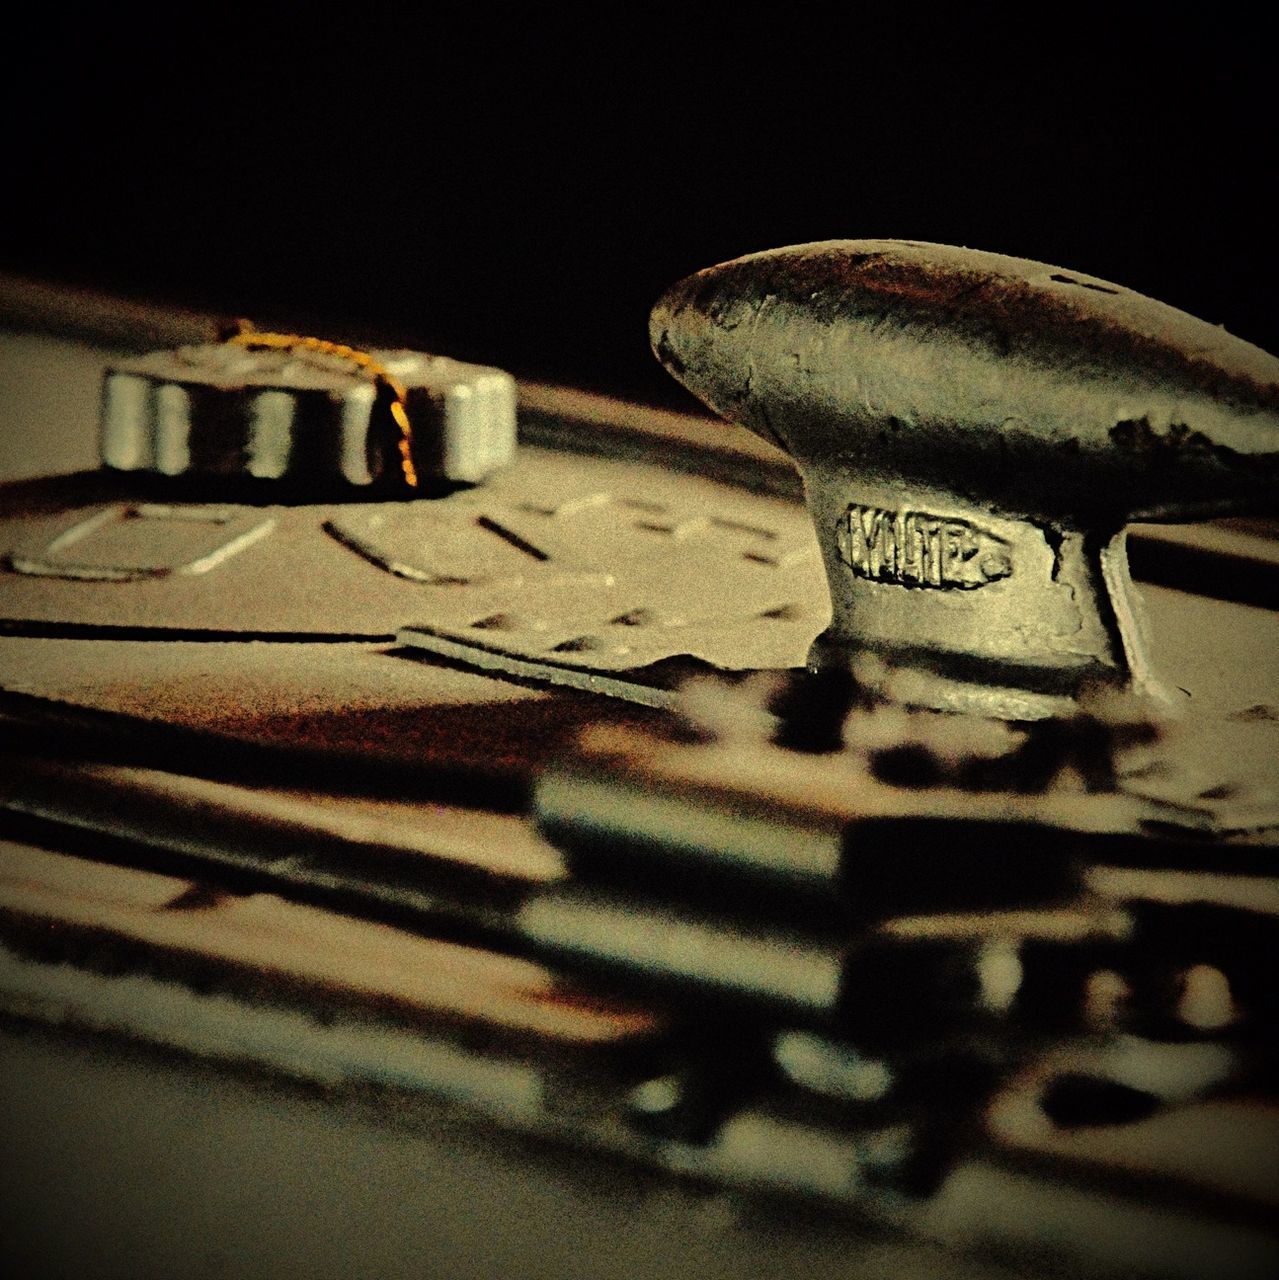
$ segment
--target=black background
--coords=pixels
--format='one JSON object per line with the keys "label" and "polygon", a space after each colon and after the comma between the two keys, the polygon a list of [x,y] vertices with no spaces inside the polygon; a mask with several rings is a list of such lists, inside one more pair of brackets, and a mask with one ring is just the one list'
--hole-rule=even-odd
{"label": "black background", "polygon": [[[331,337],[368,331],[538,376],[670,404],[689,403],[647,352],[646,311],[666,284],[698,268],[759,248],[834,237],[890,236],[957,243],[1030,257],[1123,282],[1276,350],[1272,78],[1264,33],[1244,28],[1241,14],[1215,8],[1196,24],[1134,31],[1037,8],[1015,16],[969,11],[940,30],[909,9],[873,21],[856,8],[710,11],[651,6],[569,21],[549,10],[400,13],[206,9],[77,17],[51,12],[36,38],[12,41],[5,90],[8,193],[0,210],[0,269],[302,326]],[[715,20],[693,36],[693,16]]]}

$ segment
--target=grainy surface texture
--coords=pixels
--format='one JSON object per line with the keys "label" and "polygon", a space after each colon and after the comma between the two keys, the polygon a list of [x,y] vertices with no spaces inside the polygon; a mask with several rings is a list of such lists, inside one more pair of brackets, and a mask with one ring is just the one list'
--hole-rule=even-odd
{"label": "grainy surface texture", "polygon": [[[779,454],[709,422],[530,387],[521,458],[487,485],[413,503],[259,500],[89,474],[102,354],[63,340],[0,341],[14,390],[0,406],[0,434],[14,445],[0,531],[0,819],[0,1252],[20,1275],[677,1277],[1125,1275],[1267,1279],[1274,1269],[1272,1111],[1246,1099],[1269,1078],[1257,1044],[1274,1006],[1259,963],[1276,913],[1264,861],[1273,838],[1274,619],[1255,583],[1275,566],[1263,525],[1165,543],[1145,532],[1153,658],[1183,719],[1145,771],[1122,753],[1150,745],[1145,718],[1097,705],[1063,722],[973,724],[899,706],[849,708],[847,690],[794,672],[827,616],[817,541]],[[975,555],[932,574],[955,601],[997,596],[1028,564],[988,511],[950,514]],[[921,591],[868,547],[879,505],[866,497],[836,550],[874,589]]]}
{"label": "grainy surface texture", "polygon": [[717,412],[787,450],[798,464],[825,564],[835,616],[809,657],[817,668],[867,651],[914,663],[935,676],[917,695],[933,704],[1019,718],[1063,710],[1063,699],[1100,681],[1158,692],[1129,578],[1121,530],[1134,517],[1174,520],[1272,507],[1279,470],[1279,360],[1221,329],[1117,285],[1041,263],[914,241],[849,240],[802,245],[747,256],[692,275],[667,291],[650,318],[652,347],[669,371]]}

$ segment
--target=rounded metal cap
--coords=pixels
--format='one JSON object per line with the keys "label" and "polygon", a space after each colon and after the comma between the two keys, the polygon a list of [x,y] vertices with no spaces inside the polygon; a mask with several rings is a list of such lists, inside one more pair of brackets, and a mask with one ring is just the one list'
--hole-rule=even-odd
{"label": "rounded metal cap", "polygon": [[199,345],[152,353],[113,366],[104,381],[101,439],[102,460],[108,468],[173,476],[279,482],[321,496],[335,487],[402,489],[410,496],[419,482],[477,483],[513,460],[516,442],[515,385],[507,372],[411,351],[358,352],[340,345],[299,338],[293,348],[282,338],[279,347],[260,349],[235,342]]}
{"label": "rounded metal cap", "polygon": [[846,664],[855,653],[871,651],[923,673],[914,700],[1020,718],[1051,714],[1091,684],[1150,684],[1121,534],[1129,519],[1183,520],[1272,506],[1279,472],[1279,360],[1212,325],[1108,282],[1037,262],[906,240],[820,242],[751,255],[695,274],[670,288],[651,315],[651,343],[666,369],[713,409],[789,452],[800,469],[824,558],[833,604],[833,623],[815,645],[810,665]]}

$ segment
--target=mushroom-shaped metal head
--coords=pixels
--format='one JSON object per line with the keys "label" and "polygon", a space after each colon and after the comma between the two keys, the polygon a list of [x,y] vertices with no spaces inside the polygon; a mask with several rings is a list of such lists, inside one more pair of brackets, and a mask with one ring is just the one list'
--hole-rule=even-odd
{"label": "mushroom-shaped metal head", "polygon": [[1118,684],[1145,677],[1120,536],[1129,518],[1183,519],[1269,506],[1279,477],[1279,360],[1213,325],[1111,283],[1044,264],[970,250],[904,241],[832,241],[750,255],[696,274],[670,288],[652,313],[651,343],[666,368],[714,410],[787,450],[801,470],[830,581],[835,619],[813,651],[819,665],[868,648],[936,671],[936,703],[971,705],[956,688],[983,689],[978,705],[1015,715],[1038,714],[1096,679]]}

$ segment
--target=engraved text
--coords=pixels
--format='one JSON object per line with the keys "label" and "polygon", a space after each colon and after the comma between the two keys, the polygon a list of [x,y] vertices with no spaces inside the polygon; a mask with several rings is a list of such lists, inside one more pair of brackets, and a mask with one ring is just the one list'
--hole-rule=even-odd
{"label": "engraved text", "polygon": [[858,576],[876,581],[916,587],[974,589],[1012,574],[1012,563],[1007,542],[964,521],[908,511],[896,512],[852,503],[838,524],[838,543],[841,557]]}

